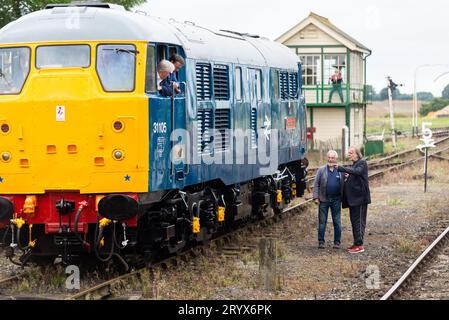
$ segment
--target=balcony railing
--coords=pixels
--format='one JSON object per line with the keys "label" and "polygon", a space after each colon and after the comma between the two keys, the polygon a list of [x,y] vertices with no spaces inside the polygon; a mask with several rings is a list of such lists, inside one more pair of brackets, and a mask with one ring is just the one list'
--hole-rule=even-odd
{"label": "balcony railing", "polygon": [[307,104],[329,105],[342,106],[352,103],[356,103],[367,104],[372,103],[372,99],[369,95],[367,91],[367,86],[358,84],[349,84],[351,85],[343,84],[341,86],[341,92],[343,100],[341,100],[338,90],[334,90],[332,96],[332,100],[329,99],[333,89],[333,85],[322,85],[318,84],[314,86],[303,86],[303,88]]}

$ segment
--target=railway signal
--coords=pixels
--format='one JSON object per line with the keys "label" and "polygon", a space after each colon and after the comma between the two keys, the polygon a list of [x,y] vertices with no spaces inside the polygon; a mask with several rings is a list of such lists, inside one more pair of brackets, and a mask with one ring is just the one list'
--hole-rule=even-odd
{"label": "railway signal", "polygon": [[390,122],[392,139],[393,147],[395,151],[397,151],[396,138],[396,132],[394,124],[394,111],[393,98],[393,94],[397,87],[398,86],[402,86],[402,84],[397,85],[399,84],[394,83],[390,76],[387,77],[388,83],[388,87],[387,85],[388,91],[389,102],[390,118]]}

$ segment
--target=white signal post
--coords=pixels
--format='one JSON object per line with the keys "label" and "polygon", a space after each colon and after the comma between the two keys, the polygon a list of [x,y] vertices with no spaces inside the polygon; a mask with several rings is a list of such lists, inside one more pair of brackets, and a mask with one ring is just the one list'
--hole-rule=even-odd
{"label": "white signal post", "polygon": [[426,194],[427,190],[427,182],[428,160],[428,149],[431,148],[435,148],[434,139],[432,139],[432,133],[431,129],[426,126],[431,126],[431,122],[423,122],[422,125],[422,137],[420,140],[424,143],[415,147],[418,148],[422,153],[424,148],[425,157],[424,172],[424,191]]}
{"label": "white signal post", "polygon": [[394,120],[394,115],[393,96],[393,89],[391,86],[390,82],[389,80],[388,87],[389,106],[390,116],[390,122],[392,139],[393,147],[395,151],[397,150],[396,139],[396,134]]}

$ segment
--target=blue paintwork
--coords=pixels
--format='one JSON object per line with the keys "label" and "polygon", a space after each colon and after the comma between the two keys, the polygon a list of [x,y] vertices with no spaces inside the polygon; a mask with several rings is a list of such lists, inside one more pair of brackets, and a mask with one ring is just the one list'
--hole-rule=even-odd
{"label": "blue paintwork", "polygon": [[[158,93],[149,95],[150,153],[149,192],[172,189],[181,189],[185,187],[209,181],[219,179],[226,185],[238,184],[259,177],[259,164],[252,165],[246,164],[216,164],[206,165],[203,160],[200,164],[192,163],[197,149],[197,140],[188,143],[188,139],[197,139],[193,135],[195,127],[196,114],[198,109],[209,109],[230,108],[231,129],[249,130],[250,126],[250,112],[252,106],[257,108],[258,118],[257,127],[261,128],[266,119],[271,120],[271,128],[279,130],[279,145],[278,154],[279,164],[290,162],[304,158],[306,151],[306,141],[301,141],[301,130],[305,130],[305,106],[302,99],[287,101],[281,101],[275,98],[275,91],[278,84],[274,82],[276,70],[271,68],[229,64],[230,92],[230,101],[197,101],[195,82],[196,76],[195,63],[200,62],[215,63],[211,61],[198,61],[187,59],[182,75],[186,77],[188,86],[187,97],[183,94],[177,96],[174,100],[175,111],[172,117],[172,98],[161,97]],[[175,165],[172,169],[170,157],[172,146],[170,135],[173,129],[186,129],[190,136],[175,137],[175,143],[192,146],[187,152],[191,159]],[[262,73],[263,101],[256,101],[253,87],[255,83],[250,80],[254,68],[260,69]],[[243,87],[243,99],[239,103],[235,98],[234,88],[235,70],[237,66],[242,67]],[[287,116],[296,118],[296,129],[290,130],[285,130],[285,120]],[[298,72],[298,85],[301,89],[301,67],[297,70],[281,70],[283,71]],[[154,123],[166,123],[166,130],[155,129]],[[245,158],[248,153],[245,147]]]}

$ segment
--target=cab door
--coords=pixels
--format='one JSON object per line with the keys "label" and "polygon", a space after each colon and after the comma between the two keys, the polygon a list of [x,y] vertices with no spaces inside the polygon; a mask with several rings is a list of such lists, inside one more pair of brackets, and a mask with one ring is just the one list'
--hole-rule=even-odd
{"label": "cab door", "polygon": [[[271,121],[271,110],[268,103],[263,104],[263,83],[262,70],[258,69],[249,69],[248,72],[250,102],[250,126],[252,130],[256,130],[256,135],[251,137],[251,148],[260,148],[259,142],[265,142],[266,151],[269,152],[271,129],[272,128]],[[253,175],[259,175],[259,172],[254,172]]]}
{"label": "cab door", "polygon": [[182,55],[181,49],[177,47],[164,44],[148,45],[147,62],[147,94],[149,94],[150,122],[150,176],[149,187],[150,191],[154,191],[175,188],[183,188],[186,174],[189,170],[186,164],[185,145],[186,111],[185,107],[186,99],[185,71],[181,69],[178,75],[179,82],[182,92],[176,96],[166,97],[160,95],[157,89],[157,65],[161,59],[169,59],[169,55],[174,53],[174,49]]}

